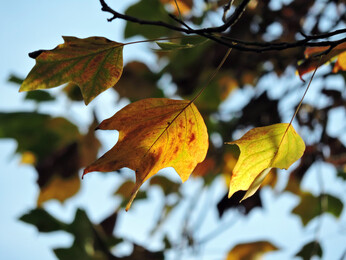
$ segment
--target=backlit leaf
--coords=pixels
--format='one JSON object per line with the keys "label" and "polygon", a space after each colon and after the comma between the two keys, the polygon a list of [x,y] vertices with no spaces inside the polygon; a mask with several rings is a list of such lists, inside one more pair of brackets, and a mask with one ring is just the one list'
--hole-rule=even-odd
{"label": "backlit leaf", "polygon": [[262,259],[262,257],[265,253],[278,250],[278,248],[271,243],[266,241],[260,241],[256,242],[240,244],[236,245],[228,254],[226,260],[257,260]]}
{"label": "backlit leaf", "polygon": [[27,91],[41,89],[46,89],[56,87],[65,83],[72,82],[76,84],[80,87],[86,105],[98,95],[107,89],[114,86],[121,76],[123,68],[123,58],[122,56],[123,44],[111,41],[102,37],[92,37],[81,39],[74,37],[63,36],[64,43],[59,45],[54,50],[45,50],[36,52],[33,56],[36,60],[36,64],[20,87],[20,91]]}
{"label": "backlit leaf", "polygon": [[232,172],[229,191],[229,198],[237,191],[242,190],[248,190],[243,199],[245,199],[255,193],[266,176],[269,172],[271,168],[287,169],[304,154],[305,146],[304,142],[301,138],[295,131],[292,125],[285,123],[281,123],[269,126],[254,128],[246,133],[241,139],[229,143],[227,144],[235,145],[239,148],[240,152],[237,162]]}
{"label": "backlit leaf", "polygon": [[333,69],[333,73],[336,73],[341,70],[344,71],[346,70],[346,51],[342,53],[338,56],[338,58],[336,64],[335,64]]}
{"label": "backlit leaf", "polygon": [[195,46],[189,43],[184,45],[185,44],[181,44],[170,42],[156,42],[156,44],[162,49],[160,50],[166,51],[170,51],[182,49],[191,48]]}
{"label": "backlit leaf", "polygon": [[[306,59],[300,64],[299,63],[298,70],[299,76],[302,78],[303,75],[309,72],[314,70],[319,64],[322,65],[330,60],[337,55],[346,51],[346,42],[340,44],[333,48],[330,52],[325,55],[320,56],[320,54],[329,49],[329,46],[321,47],[310,47],[306,49],[304,54]],[[336,67],[334,72],[337,72],[339,69],[339,67]],[[341,65],[345,65],[345,62],[341,62]],[[340,58],[343,60],[344,58],[345,57]]]}
{"label": "backlit leaf", "polygon": [[[178,15],[180,10],[180,13],[183,15],[188,14],[191,10],[193,6],[193,0],[176,0],[176,3],[175,0],[162,0],[160,1],[164,4],[167,4],[173,8],[175,16],[176,15]],[[178,4],[179,10],[178,12],[177,6]]]}
{"label": "backlit leaf", "polygon": [[166,167],[173,167],[180,176],[183,182],[186,181],[198,163],[203,161],[206,155],[208,147],[208,133],[203,119],[194,104],[184,100],[174,100],[163,98],[140,100],[130,104],[118,112],[110,118],[103,121],[98,128],[105,130],[119,130],[119,139],[116,145],[109,151],[100,158],[85,169],[83,175],[93,171],[109,172],[125,167],[135,170],[136,174],[136,184],[133,190],[132,196],[127,206],[127,210],[140,187],[145,181],[162,169]]}

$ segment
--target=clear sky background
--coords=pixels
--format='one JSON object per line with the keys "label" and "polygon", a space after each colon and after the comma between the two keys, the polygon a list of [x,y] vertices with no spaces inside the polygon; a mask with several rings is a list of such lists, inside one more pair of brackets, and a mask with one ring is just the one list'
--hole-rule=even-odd
{"label": "clear sky background", "polygon": [[[18,86],[6,82],[11,72],[24,78],[36,62],[26,54],[39,49],[51,49],[62,42],[61,36],[75,36],[81,38],[92,36],[103,36],[116,41],[122,41],[122,30],[124,23],[120,21],[109,23],[105,20],[110,16],[100,11],[100,3],[96,0],[18,0],[14,1],[2,1],[0,11],[0,20],[2,27],[0,33],[0,111],[31,111],[35,109],[35,105],[28,102],[23,103],[24,94],[18,92]],[[72,237],[64,233],[46,234],[38,233],[34,227],[18,221],[18,217],[35,207],[38,194],[35,170],[30,166],[20,164],[20,155],[13,156],[16,148],[16,142],[10,139],[0,141],[0,259],[12,260],[23,259],[51,260],[56,259],[50,248],[67,247],[72,243]],[[321,220],[315,220],[304,230],[299,219],[288,214],[298,202],[297,198],[289,194],[278,195],[270,189],[264,189],[262,193],[264,202],[264,210],[254,210],[249,218],[238,220],[237,213],[229,211],[220,223],[215,211],[208,215],[199,233],[201,238],[222,223],[227,230],[202,248],[206,259],[223,259],[227,251],[238,242],[268,240],[283,248],[282,252],[268,254],[267,259],[289,259],[304,243],[314,239],[315,231]],[[119,184],[119,180],[116,174],[90,174],[83,182],[82,188],[78,195],[62,205],[56,201],[46,202],[47,210],[62,221],[72,221],[76,207],[84,208],[93,222],[98,222],[113,211],[117,205],[111,195]],[[160,233],[148,241],[147,236],[157,215],[155,211],[160,203],[160,190],[152,189],[149,193],[149,202],[138,203],[128,213],[120,215],[115,232],[154,250],[160,248]],[[120,107],[115,106],[116,95],[105,92],[87,107],[82,104],[71,106],[67,115],[62,113],[69,103],[62,95],[54,105],[43,106],[39,112],[63,115],[80,126],[84,132],[91,120],[90,114],[93,109],[97,109],[99,118],[106,118],[114,114]],[[346,210],[338,221],[328,215],[322,217],[322,228],[319,232],[324,250],[324,259],[338,259],[345,249]],[[317,195],[320,191],[316,175],[318,171],[323,180],[325,191],[341,197],[346,205],[345,185],[336,178],[335,174],[328,165],[319,165],[310,170],[308,177],[304,179],[303,187]],[[202,208],[204,203],[209,200],[215,203],[227,190],[221,179],[213,184],[209,191],[202,192],[197,204],[197,208]],[[153,65],[155,61],[143,48],[129,44],[124,51],[124,62],[138,58]],[[177,227],[176,223],[184,217],[179,213],[174,213],[163,227],[170,232],[173,239]],[[114,134],[97,133],[104,144],[100,154],[114,145]],[[183,192],[187,194],[196,192],[202,184],[197,180],[188,180],[184,185]],[[133,1],[108,1],[120,11]],[[344,111],[335,111],[335,122],[345,121]],[[119,253],[126,253],[130,248],[125,244],[115,249]],[[284,183],[289,173],[283,172],[279,185]],[[171,174],[173,180],[180,182],[177,174]],[[335,128],[340,130],[345,128],[337,122]],[[189,206],[187,202],[181,205],[182,210]],[[198,259],[187,255],[183,259]],[[345,230],[339,230],[342,222]],[[292,77],[292,70],[287,77]],[[238,93],[237,99],[243,95]],[[231,105],[225,108],[232,109]],[[236,100],[231,97],[230,101]]]}

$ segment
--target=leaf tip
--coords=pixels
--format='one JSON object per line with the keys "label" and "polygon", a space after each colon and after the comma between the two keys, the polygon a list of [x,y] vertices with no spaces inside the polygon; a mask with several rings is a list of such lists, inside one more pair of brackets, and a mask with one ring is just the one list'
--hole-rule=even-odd
{"label": "leaf tip", "polygon": [[28,54],[29,57],[35,59],[43,52],[46,50],[38,50],[33,52],[32,52]]}
{"label": "leaf tip", "polygon": [[81,179],[83,180],[84,176],[85,175],[90,172],[88,169],[88,167],[84,169]]}

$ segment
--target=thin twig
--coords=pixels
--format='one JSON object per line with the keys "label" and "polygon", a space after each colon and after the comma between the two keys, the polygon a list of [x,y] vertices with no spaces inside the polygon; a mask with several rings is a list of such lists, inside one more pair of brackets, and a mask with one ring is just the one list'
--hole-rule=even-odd
{"label": "thin twig", "polygon": [[[339,44],[346,42],[346,37],[335,41],[325,41],[315,42],[315,40],[319,40],[346,33],[346,29],[337,30],[333,32],[316,35],[310,35],[310,36],[303,34],[304,39],[293,42],[281,42],[277,43],[267,42],[248,42],[237,39],[228,38],[225,36],[218,36],[214,33],[221,33],[230,28],[239,20],[250,0],[243,0],[237,7],[231,16],[223,25],[216,27],[211,27],[200,29],[193,29],[184,23],[181,19],[171,16],[173,19],[186,28],[166,23],[162,21],[156,21],[144,20],[131,16],[122,14],[117,12],[108,6],[104,0],[100,0],[102,7],[102,11],[109,12],[114,16],[107,21],[111,21],[117,18],[138,24],[164,27],[174,31],[189,34],[196,34],[228,47],[236,49],[241,51],[256,52],[278,51],[293,48],[302,47],[325,46],[329,46],[333,48]],[[257,46],[255,47],[249,47],[251,46]]]}

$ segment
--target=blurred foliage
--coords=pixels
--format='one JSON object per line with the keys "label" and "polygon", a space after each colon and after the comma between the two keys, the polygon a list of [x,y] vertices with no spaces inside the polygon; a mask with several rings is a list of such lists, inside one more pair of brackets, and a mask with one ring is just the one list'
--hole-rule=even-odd
{"label": "blurred foliage", "polygon": [[[45,102],[53,103],[62,92],[71,102],[80,102],[83,98],[77,85],[69,84],[58,94],[45,91],[28,92],[23,102],[36,102],[35,112],[0,112],[0,138],[11,138],[17,142],[16,152],[22,156],[22,162],[31,164],[37,173],[37,184],[40,190],[37,200],[38,207],[23,215],[20,220],[35,226],[41,232],[63,231],[74,235],[74,241],[70,248],[53,249],[58,259],[163,259],[166,252],[181,252],[201,245],[198,228],[206,217],[207,213],[202,214],[197,225],[192,217],[198,196],[190,198],[183,193],[180,185],[165,176],[157,175],[150,179],[149,184],[139,191],[135,204],[148,200],[150,189],[159,189],[163,199],[153,223],[152,234],[162,231],[160,252],[153,252],[131,241],[134,249],[129,256],[117,257],[117,246],[127,239],[117,235],[117,219],[124,211],[134,184],[125,177],[114,193],[115,211],[100,223],[94,224],[84,210],[77,209],[74,221],[66,223],[51,215],[45,208],[45,202],[54,199],[62,202],[74,196],[80,189],[80,170],[96,159],[100,143],[93,131],[98,124],[95,117],[86,133],[81,132],[78,126],[69,119],[38,112]],[[205,160],[197,166],[193,173],[193,177],[203,181],[203,190],[212,190],[214,181],[221,180],[227,187],[238,153],[222,143],[237,139],[250,128],[283,122],[292,116],[302,95],[303,87],[292,74],[299,64],[308,64],[306,68],[311,70],[311,64],[316,64],[315,57],[302,63],[308,51],[302,48],[292,48],[287,50],[258,53],[233,50],[229,58],[213,80],[195,103],[204,118],[210,137],[209,151]],[[345,185],[346,169],[345,122],[332,122],[331,115],[337,108],[345,113],[346,106],[344,61],[345,51],[325,66],[314,78],[321,86],[315,90],[313,101],[303,103],[295,122],[307,145],[303,156],[290,173],[289,179],[284,190],[277,190],[276,179],[280,172],[272,171],[267,177],[264,187],[270,189],[279,194],[288,192],[300,200],[291,213],[301,219],[304,231],[311,234],[311,220],[322,217],[326,212],[338,219],[344,212],[344,194],[326,194],[321,186],[318,193],[302,190],[300,185],[309,173],[318,174],[312,170],[322,164],[332,167],[339,182]],[[181,34],[162,27],[155,27],[125,22],[124,38],[137,36],[155,40],[159,37],[173,37],[167,42],[159,41],[153,51],[159,66],[155,71],[142,61],[125,62],[123,74],[117,85],[107,91],[116,91],[121,101],[125,98],[131,102],[150,97],[165,97],[166,90],[177,89],[171,96],[191,99],[206,83],[226,53],[227,48],[200,36],[181,38]],[[271,0],[253,0],[237,23],[222,36],[254,42],[270,41],[277,42],[291,42],[301,38],[301,33],[312,35],[329,32],[345,27],[344,2],[336,0],[319,1],[315,0],[300,0],[284,2]],[[254,211],[261,211],[271,205],[265,205],[260,189],[254,196],[239,203],[244,194],[241,190],[228,199],[226,194],[217,199],[215,204],[205,202],[204,211],[217,213],[221,221],[227,217],[229,212],[239,211],[238,218],[249,219]],[[181,10],[185,22],[194,28],[211,26],[221,21],[223,6],[229,1],[219,0],[202,2],[179,0],[177,4],[186,6]],[[128,7],[125,13],[142,19],[178,24],[168,14],[179,16],[174,1],[162,0],[141,0]],[[255,259],[266,252],[279,249],[267,241],[247,242],[243,241],[231,249],[224,259]],[[322,255],[325,237],[316,234],[316,239],[301,247],[296,256],[306,259]],[[175,241],[164,229],[164,224],[175,212],[184,210],[181,205],[185,201],[191,201],[184,220],[174,219],[175,224],[180,221],[181,230],[176,230]],[[24,80],[12,74],[8,80],[17,87]],[[329,130],[339,124],[338,134]],[[239,96],[246,96],[241,104],[236,102]],[[231,109],[232,101],[237,103],[236,109]],[[164,78],[165,85],[161,86],[158,82]],[[308,79],[311,74],[306,74],[303,79]],[[191,254],[202,254],[197,250]],[[234,5],[238,5],[240,1],[235,1]],[[211,18],[219,15],[220,19]],[[319,99],[327,101],[319,103]],[[333,14],[326,12],[331,9]],[[201,6],[201,10],[194,9]]]}

